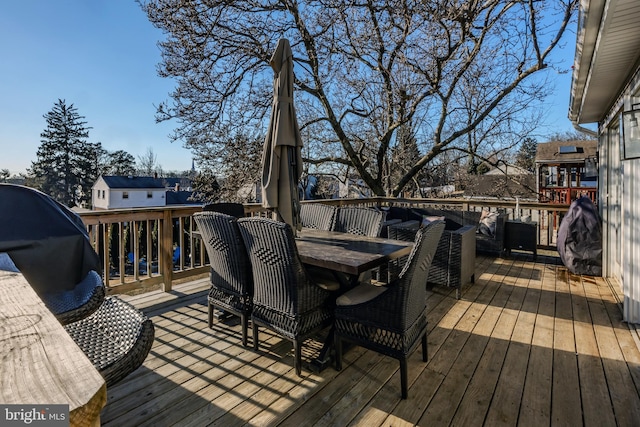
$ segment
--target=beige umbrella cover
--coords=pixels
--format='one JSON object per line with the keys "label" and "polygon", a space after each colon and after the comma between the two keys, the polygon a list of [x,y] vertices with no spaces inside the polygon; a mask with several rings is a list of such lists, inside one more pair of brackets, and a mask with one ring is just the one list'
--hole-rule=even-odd
{"label": "beige umbrella cover", "polygon": [[300,228],[298,182],[302,173],[302,160],[301,156],[302,142],[296,116],[293,100],[293,61],[291,48],[288,39],[280,39],[276,49],[269,63],[274,71],[274,95],[269,127],[264,143],[262,162],[262,207],[274,209],[275,218],[290,224],[294,231]]}

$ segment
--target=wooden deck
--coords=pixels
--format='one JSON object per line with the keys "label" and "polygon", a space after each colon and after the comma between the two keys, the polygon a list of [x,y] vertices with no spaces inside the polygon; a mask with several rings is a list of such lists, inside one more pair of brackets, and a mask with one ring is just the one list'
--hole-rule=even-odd
{"label": "wooden deck", "polygon": [[[422,363],[419,348],[409,362],[409,400],[400,400],[399,362],[355,346],[347,352],[341,373],[330,367],[318,375],[304,368],[302,378],[294,375],[290,343],[266,332],[261,333],[261,352],[241,347],[239,322],[215,323],[213,329],[207,328],[206,279],[175,286],[171,293],[154,292],[126,298],[153,318],[157,337],[145,365],[108,391],[108,403],[101,415],[104,426],[190,426],[221,425],[306,426],[311,425],[420,426],[535,426],[554,425],[577,426],[640,426],[640,356],[636,334],[622,321],[617,292],[606,279],[572,275],[553,257],[538,256],[536,264],[526,254],[504,259],[477,257],[475,284],[465,286],[461,300],[455,300],[455,293],[440,287],[429,293],[429,363]],[[304,356],[308,359],[319,350],[319,342],[311,340]]]}

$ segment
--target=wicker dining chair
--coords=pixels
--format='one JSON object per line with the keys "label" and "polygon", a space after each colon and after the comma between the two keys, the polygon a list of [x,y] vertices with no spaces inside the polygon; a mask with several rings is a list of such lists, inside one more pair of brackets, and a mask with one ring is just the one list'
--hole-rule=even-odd
{"label": "wicker dining chair", "polygon": [[371,208],[353,207],[340,207],[337,212],[336,219],[333,230],[336,231],[365,236],[374,237],[380,236],[385,216],[383,212]]}
{"label": "wicker dining chair", "polygon": [[[52,311],[61,324],[65,325],[85,318],[96,311],[104,303],[106,292],[101,276],[95,270],[91,270],[87,275],[73,290],[59,292],[55,296],[45,293],[42,294],[43,303]],[[83,304],[78,304],[80,300]]]}
{"label": "wicker dining chair", "polygon": [[342,370],[342,341],[348,341],[399,360],[400,364],[402,398],[407,399],[407,357],[422,343],[423,361],[427,362],[426,282],[433,257],[445,225],[444,221],[434,221],[417,232],[414,246],[408,260],[397,280],[384,286],[378,286],[366,283],[361,284],[336,299],[335,318],[335,330],[336,370]]}
{"label": "wicker dining chair", "polygon": [[107,297],[98,309],[91,315],[83,319],[64,326],[66,330],[76,343],[83,351],[105,380],[107,387],[114,385],[142,365],[152,346],[155,334],[153,323],[144,314],[128,303],[115,296]]}
{"label": "wicker dining chair", "polygon": [[321,230],[332,230],[335,220],[337,208],[335,206],[319,203],[303,203],[301,206],[300,218],[302,227]]}
{"label": "wicker dining chair", "polygon": [[239,316],[241,320],[243,345],[247,347],[248,337],[248,320],[252,309],[253,281],[250,263],[243,241],[238,228],[236,217],[222,213],[209,211],[195,213],[193,217],[202,236],[209,257],[211,272],[210,276],[211,286],[208,297],[208,322],[210,329],[213,325],[213,311],[215,307]]}
{"label": "wicker dining chair", "polygon": [[259,349],[258,326],[266,327],[292,342],[294,347],[294,365],[297,375],[301,376],[301,348],[304,340],[316,332],[330,325],[333,319],[330,303],[332,299],[331,293],[318,286],[310,280],[298,254],[292,230],[288,224],[265,218],[241,218],[238,223],[252,265],[254,284],[253,310],[251,316],[253,327],[254,350]]}

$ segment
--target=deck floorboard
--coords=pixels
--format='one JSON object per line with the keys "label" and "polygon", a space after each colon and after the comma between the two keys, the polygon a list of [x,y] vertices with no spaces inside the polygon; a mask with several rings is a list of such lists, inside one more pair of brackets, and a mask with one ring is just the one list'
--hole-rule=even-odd
{"label": "deck floorboard", "polygon": [[345,426],[513,426],[566,425],[577,426],[640,426],[640,353],[634,333],[622,320],[618,284],[607,279],[569,274],[556,257],[538,256],[537,263],[527,253],[505,258],[476,257],[476,283],[464,285],[460,301],[453,290],[435,287],[428,292],[428,363],[423,363],[420,347],[411,355],[408,366],[409,399],[400,399],[399,362],[359,347],[352,347],[345,353],[341,372],[330,367],[317,374],[307,364],[320,351],[322,335],[305,343],[302,377],[297,376],[293,368],[291,343],[261,328],[259,352],[241,345],[239,321],[232,319],[207,327],[207,278],[172,286],[172,292],[153,291],[124,298],[146,313],[154,321],[156,338],[145,364],[120,383],[108,389],[108,402],[100,417],[104,426]]}

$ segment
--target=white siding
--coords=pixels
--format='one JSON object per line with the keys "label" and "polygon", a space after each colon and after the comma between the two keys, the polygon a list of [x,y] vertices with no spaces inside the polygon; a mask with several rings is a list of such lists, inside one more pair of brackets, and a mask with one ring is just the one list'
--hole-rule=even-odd
{"label": "white siding", "polygon": [[[92,188],[92,205],[93,209],[108,209],[109,197],[109,188],[101,176],[96,182]],[[104,194],[104,197],[101,196]]]}
{"label": "white siding", "polygon": [[[622,269],[622,277],[624,300],[624,320],[631,323],[640,323],[640,193],[640,159],[622,160],[622,215],[623,219],[622,230]],[[633,103],[640,103],[640,79],[637,73],[635,83],[628,93],[629,97],[625,101],[625,110],[630,110]]]}
{"label": "white siding", "polygon": [[604,180],[600,189],[601,211],[603,218],[604,247],[603,258],[604,265],[603,276],[616,278],[621,283],[623,296],[623,319],[630,323],[640,324],[640,159],[621,160],[623,139],[620,121],[622,110],[626,111],[631,109],[632,103],[640,102],[640,98],[630,95],[640,93],[640,74],[636,74],[635,81],[624,95],[624,107],[620,111],[612,110],[608,114],[609,121],[601,124],[600,153],[600,177]]}
{"label": "white siding", "polygon": [[[108,209],[127,208],[150,207],[166,206],[165,189],[110,189]],[[147,197],[147,192],[151,192],[152,198]],[[128,194],[128,198],[124,198],[123,196],[125,192]]]}
{"label": "white siding", "polygon": [[624,320],[633,323],[640,323],[640,198],[640,159],[624,161],[623,188],[623,230],[624,234],[622,254],[622,271],[624,302]]}

